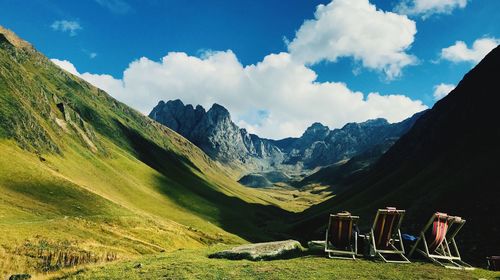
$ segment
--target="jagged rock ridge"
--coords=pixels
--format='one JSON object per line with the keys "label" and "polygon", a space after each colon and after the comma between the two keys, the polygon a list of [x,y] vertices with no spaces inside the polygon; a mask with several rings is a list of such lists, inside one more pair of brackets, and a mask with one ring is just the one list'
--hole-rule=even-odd
{"label": "jagged rock ridge", "polygon": [[240,129],[237,125],[232,122],[230,115],[227,109],[220,105],[215,104],[207,111],[199,105],[195,108],[191,105],[185,105],[179,100],[165,102],[161,101],[152,111],[148,116],[152,118],[177,132],[205,151],[210,157],[226,164],[244,164],[252,170],[265,170],[283,161],[283,153],[270,141],[248,133],[245,129]]}
{"label": "jagged rock ridge", "polygon": [[180,100],[167,101],[169,102],[160,101],[148,116],[174,130],[185,137],[206,152],[210,157],[226,164],[237,165],[250,172],[288,169],[293,170],[312,169],[316,167],[329,165],[342,160],[350,158],[375,146],[384,145],[386,149],[413,125],[419,114],[399,123],[390,124],[384,119],[375,119],[360,123],[348,123],[343,128],[331,130],[326,126],[319,123],[312,124],[301,137],[278,140],[265,139],[253,134],[249,134],[246,130],[238,127],[231,119],[230,113],[221,105],[215,104],[207,111],[199,105],[195,108],[191,105],[186,105]]}

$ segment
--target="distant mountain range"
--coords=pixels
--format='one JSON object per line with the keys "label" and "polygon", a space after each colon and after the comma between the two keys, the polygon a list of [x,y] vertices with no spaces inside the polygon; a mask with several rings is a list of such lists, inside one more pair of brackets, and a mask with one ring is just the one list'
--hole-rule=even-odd
{"label": "distant mountain range", "polygon": [[[207,111],[201,106],[185,105],[180,99],[166,102],[160,101],[148,116],[182,135],[199,147],[213,159],[228,165],[241,168],[245,173],[266,172],[279,170],[284,171],[294,171],[311,170],[315,168],[330,165],[340,161],[345,160],[369,150],[376,146],[385,151],[402,135],[409,130],[421,113],[417,114],[410,118],[398,123],[390,124],[384,119],[375,119],[360,123],[349,123],[339,129],[330,130],[327,126],[317,123],[312,124],[299,138],[288,138],[280,140],[270,140],[249,133],[244,129],[237,126],[232,120],[229,111],[219,104],[215,104]],[[249,184],[255,186],[254,182]]]}

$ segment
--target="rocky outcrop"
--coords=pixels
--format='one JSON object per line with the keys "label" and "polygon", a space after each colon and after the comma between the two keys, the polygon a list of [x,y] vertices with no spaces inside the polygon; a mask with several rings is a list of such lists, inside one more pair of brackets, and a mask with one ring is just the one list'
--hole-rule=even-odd
{"label": "rocky outcrop", "polygon": [[273,185],[272,184],[264,175],[260,174],[249,174],[244,176],[238,180],[239,183],[248,187],[259,188],[271,187]]}
{"label": "rocky outcrop", "polygon": [[273,186],[273,184],[282,182],[286,183],[290,182],[292,178],[285,173],[281,171],[276,170],[274,171],[263,172],[255,173],[251,173],[246,175],[241,178],[238,182],[246,186],[251,187],[260,188],[265,187],[269,187]]}
{"label": "rocky outcrop", "polygon": [[287,240],[283,241],[277,241],[273,242],[257,243],[239,246],[231,249],[215,253],[208,256],[211,258],[222,258],[226,259],[237,260],[246,259],[255,261],[260,260],[267,260],[285,258],[298,254],[299,254],[305,250],[298,241],[294,240]]}

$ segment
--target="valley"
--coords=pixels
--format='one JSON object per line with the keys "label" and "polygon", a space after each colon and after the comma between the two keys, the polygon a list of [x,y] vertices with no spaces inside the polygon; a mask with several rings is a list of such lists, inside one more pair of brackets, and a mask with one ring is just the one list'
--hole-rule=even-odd
{"label": "valley", "polygon": [[[500,212],[498,201],[500,175],[497,171],[500,136],[496,106],[499,102],[497,79],[500,75],[500,46],[494,49],[463,78],[456,88],[432,107],[399,122],[376,118],[357,123],[351,122],[333,129],[318,122],[312,123],[299,138],[266,139],[237,126],[226,108],[216,102],[207,110],[199,105],[184,104],[180,99],[159,101],[147,116],[123,103],[80,77],[63,69],[13,32],[0,25],[0,278],[5,279],[14,274],[28,273],[36,279],[256,279],[303,279],[359,278],[378,279],[497,279],[500,275],[483,269],[485,257],[497,254],[500,234],[496,213]],[[473,271],[447,270],[419,260],[407,265],[383,264],[369,258],[353,262],[327,259],[323,251],[314,254],[302,248],[299,254],[286,259],[259,261],[210,259],[209,254],[241,244],[290,239],[296,239],[304,246],[311,240],[324,240],[329,215],[346,210],[360,216],[359,230],[364,233],[370,230],[376,210],[389,206],[407,210],[401,231],[417,236],[428,216],[439,210],[467,219],[467,225],[457,238],[464,259],[479,268]]]}

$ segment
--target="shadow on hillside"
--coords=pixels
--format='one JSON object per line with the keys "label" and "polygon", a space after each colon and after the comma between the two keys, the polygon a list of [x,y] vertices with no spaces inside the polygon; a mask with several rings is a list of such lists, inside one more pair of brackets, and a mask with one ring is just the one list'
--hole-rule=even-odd
{"label": "shadow on hillside", "polygon": [[214,184],[208,182],[193,172],[192,168],[201,172],[189,159],[159,146],[155,143],[147,139],[138,132],[125,126],[117,121],[118,126],[127,138],[137,158],[163,175],[157,177],[157,188],[180,206],[194,214],[205,219],[227,231],[253,242],[275,240],[288,237],[281,231],[282,227],[278,226],[281,221],[292,215],[279,207],[246,202],[238,198],[226,195],[214,189]]}

